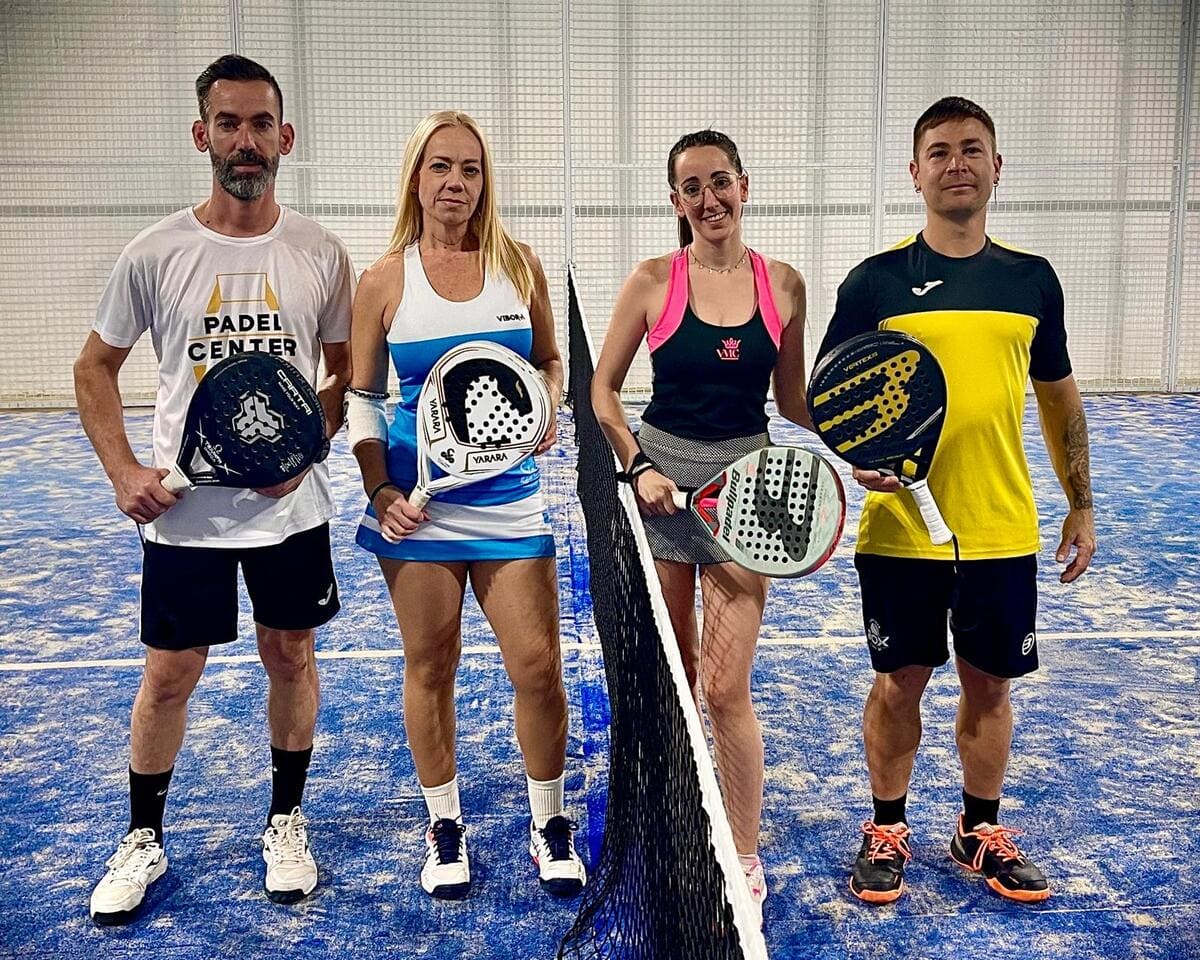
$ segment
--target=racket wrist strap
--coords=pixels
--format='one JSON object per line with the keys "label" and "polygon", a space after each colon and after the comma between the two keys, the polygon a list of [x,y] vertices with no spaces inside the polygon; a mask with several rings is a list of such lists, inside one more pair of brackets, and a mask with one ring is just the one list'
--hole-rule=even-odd
{"label": "racket wrist strap", "polygon": [[380,491],[389,487],[400,489],[397,485],[389,480],[385,480],[374,487],[368,494],[368,500],[372,505],[375,498]]}
{"label": "racket wrist strap", "polygon": [[618,478],[633,485],[638,476],[650,470],[659,470],[657,464],[648,457],[640,448],[631,461],[626,471]]}

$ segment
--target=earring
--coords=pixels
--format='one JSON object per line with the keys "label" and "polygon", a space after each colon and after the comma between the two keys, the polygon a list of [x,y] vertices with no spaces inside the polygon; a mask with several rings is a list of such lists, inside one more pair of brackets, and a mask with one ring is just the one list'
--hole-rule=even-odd
{"label": "earring", "polygon": [[919,184],[914,184],[914,192],[919,193],[921,192],[921,188],[920,188]]}

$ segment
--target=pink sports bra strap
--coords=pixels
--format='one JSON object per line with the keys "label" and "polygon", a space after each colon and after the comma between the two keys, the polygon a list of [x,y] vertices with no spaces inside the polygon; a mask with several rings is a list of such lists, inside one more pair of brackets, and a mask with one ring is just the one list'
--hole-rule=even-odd
{"label": "pink sports bra strap", "polygon": [[666,299],[662,312],[648,333],[647,341],[649,349],[652,353],[675,333],[681,325],[688,302],[688,269],[686,248],[682,248],[673,255]]}
{"label": "pink sports bra strap", "polygon": [[765,326],[776,348],[779,348],[783,327],[780,315],[772,291],[765,259],[751,249],[749,253],[754,273],[759,309]]}

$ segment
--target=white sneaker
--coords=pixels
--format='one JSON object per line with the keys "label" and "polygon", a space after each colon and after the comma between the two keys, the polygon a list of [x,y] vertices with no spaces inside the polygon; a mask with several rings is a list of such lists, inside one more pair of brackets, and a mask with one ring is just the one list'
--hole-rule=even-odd
{"label": "white sneaker", "polygon": [[162,845],[155,839],[154,829],[140,828],[129,832],[120,842],[116,851],[106,862],[107,872],[94,889],[90,899],[89,912],[95,923],[103,925],[118,925],[128,923],[136,914],[142,904],[148,887],[166,872],[168,864]]}
{"label": "white sneaker", "polygon": [[264,890],[271,901],[278,903],[294,903],[309,895],[317,886],[318,872],[308,841],[306,818],[297,805],[290,814],[276,814],[262,836],[263,856],[266,867]]}
{"label": "white sneaker", "polygon": [[420,883],[424,891],[435,898],[451,900],[459,900],[466,897],[470,887],[470,867],[465,841],[466,827],[455,819],[441,818],[431,824],[426,833],[427,853],[420,876]]}
{"label": "white sneaker", "polygon": [[764,868],[761,859],[756,859],[755,863],[748,867],[743,861],[742,866],[746,882],[754,905],[756,909],[756,918],[761,930],[763,923],[763,905],[767,896],[767,887]]}
{"label": "white sneaker", "polygon": [[573,845],[573,835],[576,825],[562,816],[555,816],[549,820],[544,828],[539,830],[531,819],[530,830],[529,852],[539,870],[539,880],[544,889],[557,896],[575,896],[581,891],[586,881],[586,870]]}

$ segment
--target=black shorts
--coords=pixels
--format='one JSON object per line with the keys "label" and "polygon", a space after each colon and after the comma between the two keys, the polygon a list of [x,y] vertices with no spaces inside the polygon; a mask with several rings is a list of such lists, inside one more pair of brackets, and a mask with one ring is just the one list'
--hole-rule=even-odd
{"label": "black shorts", "polygon": [[341,609],[330,549],[329,524],[325,523],[271,546],[222,548],[175,546],[145,541],[141,596],[141,640],[145,645],[159,649],[178,650],[231,642],[237,638],[238,607],[237,570],[240,562],[256,623],[277,630],[308,630],[325,624]]}
{"label": "black shorts", "polygon": [[1036,555],[959,562],[957,575],[952,561],[855,554],[855,564],[860,579],[864,627],[873,668],[880,673],[890,673],[909,665],[937,667],[948,661],[947,620],[954,639],[954,653],[975,668],[996,677],[1013,678],[1038,669],[1035,625],[1037,608]]}

